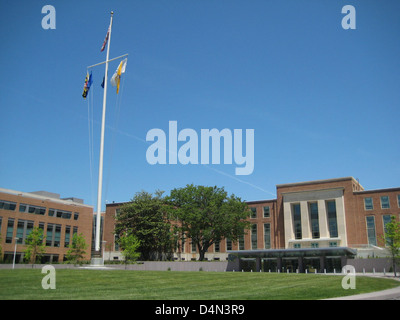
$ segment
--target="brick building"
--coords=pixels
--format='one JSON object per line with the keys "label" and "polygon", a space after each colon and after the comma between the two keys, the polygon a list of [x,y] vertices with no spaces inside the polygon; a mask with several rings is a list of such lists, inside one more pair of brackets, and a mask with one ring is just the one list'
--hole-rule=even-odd
{"label": "brick building", "polygon": [[59,194],[42,191],[29,193],[5,189],[0,189],[0,229],[3,258],[7,263],[13,260],[15,247],[16,249],[16,262],[22,262],[25,247],[25,239],[35,226],[42,228],[46,237],[46,249],[45,254],[42,259],[42,263],[55,262],[62,262],[65,258],[71,240],[74,233],[82,233],[88,245],[85,258],[86,260],[90,260],[91,253],[90,246],[92,238],[93,207],[83,203],[83,200],[76,198],[67,198],[61,199]]}
{"label": "brick building", "polygon": [[[398,220],[400,216],[400,188],[396,188],[365,191],[358,181],[352,177],[294,183],[276,185],[277,199],[246,202],[251,210],[249,219],[251,226],[246,235],[235,244],[227,238],[210,247],[206,255],[207,260],[227,260],[229,255],[254,264],[257,269],[267,270],[273,268],[304,269],[311,266],[318,268],[340,268],[343,258],[355,256],[377,256],[385,253],[383,238],[385,225],[393,214]],[[105,258],[113,260],[122,258],[113,233],[115,222],[114,218],[123,203],[114,203],[106,205],[103,240],[107,241]],[[195,246],[187,239],[181,249],[174,253],[175,259],[189,261],[199,258]]]}

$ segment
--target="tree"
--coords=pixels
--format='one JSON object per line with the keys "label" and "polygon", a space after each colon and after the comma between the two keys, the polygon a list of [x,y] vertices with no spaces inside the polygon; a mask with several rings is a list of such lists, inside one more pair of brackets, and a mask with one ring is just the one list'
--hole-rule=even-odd
{"label": "tree", "polygon": [[134,198],[128,203],[122,206],[120,212],[116,218],[116,222],[115,233],[120,236],[134,234],[140,242],[139,250],[143,260],[162,260],[172,253],[173,245],[173,239],[171,229],[171,225],[168,219],[164,202],[162,191],[156,191],[154,195],[145,191],[142,191],[135,194]]}
{"label": "tree", "polygon": [[395,278],[396,276],[396,264],[399,262],[400,258],[400,222],[396,222],[396,220],[395,216],[391,216],[391,221],[385,224],[385,233],[384,237],[386,245],[391,255],[392,264],[394,273]]}
{"label": "tree", "polygon": [[43,234],[43,229],[39,228],[40,227],[35,227],[26,238],[25,243],[26,247],[24,257],[24,259],[33,265],[45,252],[45,245],[44,241],[45,237]]}
{"label": "tree", "polygon": [[71,244],[69,245],[69,249],[67,252],[66,257],[67,261],[76,265],[78,264],[81,265],[83,261],[87,246],[88,246],[82,233],[78,235],[79,234],[75,233],[72,238]]}
{"label": "tree", "polygon": [[199,251],[200,256],[198,260],[203,261],[208,248],[213,244],[220,241],[224,238],[228,238],[235,242],[244,234],[251,224],[246,220],[249,216],[249,212],[247,204],[233,194],[229,196],[224,188],[200,186],[195,186],[191,184],[183,188],[172,190],[169,197],[166,198],[169,204],[168,209],[171,220],[177,220],[176,228],[178,229],[195,243]]}
{"label": "tree", "polygon": [[126,265],[130,262],[135,262],[140,256],[140,252],[137,252],[137,250],[140,246],[140,242],[137,238],[137,237],[131,234],[132,235],[125,235],[121,237],[120,236],[119,242],[125,262],[125,267],[126,269]]}

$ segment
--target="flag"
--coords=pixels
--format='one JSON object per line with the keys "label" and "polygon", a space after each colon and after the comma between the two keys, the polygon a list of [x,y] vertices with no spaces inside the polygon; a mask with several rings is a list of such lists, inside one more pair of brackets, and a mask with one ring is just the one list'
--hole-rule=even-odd
{"label": "flag", "polygon": [[103,76],[103,80],[101,84],[101,86],[104,90],[105,77],[106,76]]}
{"label": "flag", "polygon": [[110,32],[111,24],[110,25],[107,32],[105,39],[101,48],[101,52],[103,52],[107,43],[109,36]]}
{"label": "flag", "polygon": [[92,84],[92,73],[91,71],[90,76],[88,72],[87,73],[85,80],[84,87],[82,95],[83,98],[86,99],[87,95]]}
{"label": "flag", "polygon": [[122,72],[123,73],[125,73],[127,62],[127,58],[125,58],[125,59],[121,61],[117,69],[113,75],[110,81],[112,85],[117,87],[117,95],[119,92],[120,80]]}

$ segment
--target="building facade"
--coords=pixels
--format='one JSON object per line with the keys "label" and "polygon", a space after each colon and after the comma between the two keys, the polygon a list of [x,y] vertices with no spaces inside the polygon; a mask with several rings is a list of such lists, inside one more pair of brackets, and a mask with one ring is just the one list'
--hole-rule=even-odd
{"label": "building facade", "polygon": [[16,262],[22,262],[24,254],[26,248],[25,241],[30,232],[36,227],[40,228],[44,231],[45,241],[45,253],[42,259],[41,263],[63,262],[74,233],[82,234],[88,244],[85,259],[90,260],[91,254],[90,245],[92,237],[93,207],[83,203],[83,200],[76,198],[67,198],[61,199],[59,194],[42,191],[34,192],[29,193],[5,189],[0,189],[0,227],[1,243],[4,261],[9,263],[13,261],[14,257],[14,251],[16,251]]}
{"label": "building facade", "polygon": [[[251,224],[247,234],[236,243],[226,239],[211,246],[206,254],[206,259],[224,261],[233,257],[256,268],[266,270],[281,268],[291,269],[322,268],[326,269],[339,268],[344,258],[357,255],[362,257],[385,255],[384,230],[385,224],[390,221],[390,217],[394,215],[398,221],[400,217],[400,188],[396,188],[365,191],[358,181],[352,177],[340,178],[296,183],[280,184],[276,186],[277,199],[246,202],[251,210],[249,220]],[[105,258],[118,261],[121,257],[114,233],[115,216],[123,203],[115,203],[106,205],[103,239],[108,243]],[[188,261],[198,259],[199,255],[195,246],[188,238],[174,253],[175,259]]]}

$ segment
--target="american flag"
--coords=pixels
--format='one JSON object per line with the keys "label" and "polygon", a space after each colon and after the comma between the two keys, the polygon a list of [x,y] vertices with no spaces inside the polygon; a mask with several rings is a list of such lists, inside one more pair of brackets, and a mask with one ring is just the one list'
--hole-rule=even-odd
{"label": "american flag", "polygon": [[110,28],[109,26],[105,39],[101,48],[101,52],[105,51],[104,50],[109,37],[110,29]]}

